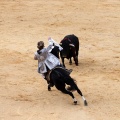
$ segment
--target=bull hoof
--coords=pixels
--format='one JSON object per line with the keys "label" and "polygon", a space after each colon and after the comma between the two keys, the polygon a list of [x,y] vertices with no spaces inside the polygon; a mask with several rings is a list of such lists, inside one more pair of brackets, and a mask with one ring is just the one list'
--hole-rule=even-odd
{"label": "bull hoof", "polygon": [[76,98],[72,99],[74,100],[74,105],[78,104],[77,103],[77,102]]}
{"label": "bull hoof", "polygon": [[87,106],[88,106],[88,104],[86,100],[84,100],[84,105]]}
{"label": "bull hoof", "polygon": [[77,101],[74,101],[74,105],[77,105]]}
{"label": "bull hoof", "polygon": [[78,63],[76,63],[76,66],[78,66]]}
{"label": "bull hoof", "polygon": [[51,91],[51,87],[49,85],[48,87],[48,91]]}

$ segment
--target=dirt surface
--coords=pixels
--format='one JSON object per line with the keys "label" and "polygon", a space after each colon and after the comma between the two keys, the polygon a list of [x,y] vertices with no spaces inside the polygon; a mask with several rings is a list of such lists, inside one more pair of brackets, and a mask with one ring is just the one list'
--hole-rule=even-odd
{"label": "dirt surface", "polygon": [[[0,0],[0,120],[62,120],[120,120],[120,0],[69,0],[69,2],[64,0]],[[74,34],[78,37],[80,42],[79,59],[79,66],[75,66],[74,61],[72,65],[70,65],[67,59],[65,61],[66,67],[74,69],[71,76],[76,79],[79,87],[83,93],[88,102],[88,107],[84,106],[82,98],[78,94],[77,92],[73,92],[75,96],[78,101],[78,105],[74,105],[71,97],[62,93],[53,87],[51,92],[47,91],[47,84],[45,80],[37,73],[37,61],[33,60],[34,52],[37,50],[36,45],[39,40],[44,40],[46,47],[48,44],[48,37],[50,36],[59,43],[62,38],[69,34]]]}

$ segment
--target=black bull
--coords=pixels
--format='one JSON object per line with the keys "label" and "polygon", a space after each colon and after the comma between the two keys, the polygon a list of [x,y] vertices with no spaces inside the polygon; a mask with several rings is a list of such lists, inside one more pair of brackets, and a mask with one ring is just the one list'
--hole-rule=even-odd
{"label": "black bull", "polygon": [[69,35],[68,35],[63,38],[60,43],[60,44],[63,49],[64,50],[60,51],[60,55],[62,62],[62,63],[65,68],[64,58],[70,59],[69,63],[72,64],[72,59],[71,59],[73,56],[76,65],[78,66],[78,60],[79,46],[79,41],[78,37],[73,34]]}
{"label": "black bull", "polygon": [[75,82],[74,83],[74,79],[66,72],[64,68],[58,67],[55,68],[51,71],[49,72],[47,76],[49,76],[49,79],[48,84],[49,82],[48,87],[49,92],[51,89],[52,86],[53,88],[54,84],[56,88],[62,92],[66,94],[68,94],[73,98],[74,102],[74,104],[77,104],[77,101],[74,96],[72,92],[66,89],[66,85],[69,85],[76,90],[77,90],[77,91],[81,96],[84,101],[84,105],[87,106],[87,102],[82,93]]}

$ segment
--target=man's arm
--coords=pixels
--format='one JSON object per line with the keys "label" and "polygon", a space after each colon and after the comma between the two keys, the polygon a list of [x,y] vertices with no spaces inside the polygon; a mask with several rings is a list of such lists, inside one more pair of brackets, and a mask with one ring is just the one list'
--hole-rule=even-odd
{"label": "man's arm", "polygon": [[41,61],[45,60],[45,57],[42,55],[40,55],[36,52],[34,56],[34,60],[38,60]]}
{"label": "man's arm", "polygon": [[34,60],[38,60],[36,54],[34,57]]}
{"label": "man's arm", "polygon": [[50,37],[48,38],[49,44],[50,45],[54,45],[58,47],[60,51],[64,49],[55,41]]}
{"label": "man's arm", "polygon": [[34,55],[34,60],[38,60],[38,53],[36,51]]}

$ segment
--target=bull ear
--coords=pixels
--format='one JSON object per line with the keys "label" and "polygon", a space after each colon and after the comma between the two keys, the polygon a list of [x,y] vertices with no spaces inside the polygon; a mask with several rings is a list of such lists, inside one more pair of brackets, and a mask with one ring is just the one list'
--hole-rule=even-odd
{"label": "bull ear", "polygon": [[74,47],[76,47],[72,44],[69,44],[69,46]]}
{"label": "bull ear", "polygon": [[59,45],[62,45],[62,43],[59,43]]}

